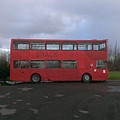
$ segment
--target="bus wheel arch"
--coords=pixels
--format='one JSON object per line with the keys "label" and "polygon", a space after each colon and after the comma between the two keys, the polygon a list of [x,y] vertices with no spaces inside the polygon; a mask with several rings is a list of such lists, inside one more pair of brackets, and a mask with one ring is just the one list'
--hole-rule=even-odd
{"label": "bus wheel arch", "polygon": [[90,73],[84,73],[82,76],[82,81],[86,83],[90,83],[88,82],[92,81],[92,77]]}
{"label": "bus wheel arch", "polygon": [[37,73],[33,73],[31,76],[31,80],[33,83],[37,83],[41,81],[41,75]]}

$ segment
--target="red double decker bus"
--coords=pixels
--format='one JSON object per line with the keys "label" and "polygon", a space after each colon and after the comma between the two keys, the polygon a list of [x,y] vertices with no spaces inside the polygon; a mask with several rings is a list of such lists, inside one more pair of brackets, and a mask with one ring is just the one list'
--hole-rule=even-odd
{"label": "red double decker bus", "polygon": [[82,81],[86,82],[95,81],[100,81],[107,80],[108,78],[108,64],[107,66],[108,51],[107,40],[62,40],[42,39],[22,39],[18,38],[20,39],[13,39],[11,40],[10,61],[10,80],[17,81],[22,81],[26,82],[30,81],[34,82],[47,81]]}

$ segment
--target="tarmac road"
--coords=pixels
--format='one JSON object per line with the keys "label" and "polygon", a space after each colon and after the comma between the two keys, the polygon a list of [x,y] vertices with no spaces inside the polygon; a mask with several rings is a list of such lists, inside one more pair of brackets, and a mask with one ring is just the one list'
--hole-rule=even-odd
{"label": "tarmac road", "polygon": [[34,84],[28,83],[18,84],[13,86],[7,85],[1,85],[0,88],[0,120],[120,120],[120,82],[118,81],[109,81],[105,82],[93,82],[89,83],[75,82],[62,82],[46,83],[42,83]]}

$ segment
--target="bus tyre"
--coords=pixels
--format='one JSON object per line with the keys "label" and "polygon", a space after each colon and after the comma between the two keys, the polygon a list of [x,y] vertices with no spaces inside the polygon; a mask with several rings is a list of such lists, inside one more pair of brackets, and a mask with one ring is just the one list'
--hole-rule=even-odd
{"label": "bus tyre", "polygon": [[86,73],[87,74],[84,74],[82,78],[83,82],[88,83],[91,81],[91,76],[90,75]]}
{"label": "bus tyre", "polygon": [[33,74],[31,78],[31,80],[33,83],[37,83],[40,82],[41,78],[39,74]]}

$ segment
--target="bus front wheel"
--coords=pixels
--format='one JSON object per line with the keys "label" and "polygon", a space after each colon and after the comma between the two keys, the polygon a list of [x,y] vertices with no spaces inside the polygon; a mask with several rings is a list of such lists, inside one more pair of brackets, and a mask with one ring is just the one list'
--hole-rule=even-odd
{"label": "bus front wheel", "polygon": [[31,77],[31,81],[35,83],[37,83],[41,81],[41,78],[39,74],[33,74]]}
{"label": "bus front wheel", "polygon": [[82,77],[83,82],[88,83],[92,80],[91,77],[91,75],[87,73],[85,73]]}

